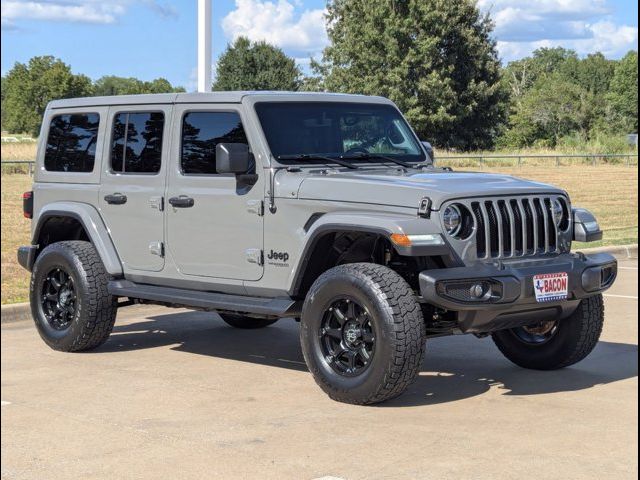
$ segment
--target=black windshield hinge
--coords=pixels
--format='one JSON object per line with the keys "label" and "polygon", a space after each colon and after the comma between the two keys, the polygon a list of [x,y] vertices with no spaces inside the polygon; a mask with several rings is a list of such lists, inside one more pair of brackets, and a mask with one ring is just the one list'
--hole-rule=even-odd
{"label": "black windshield hinge", "polygon": [[424,218],[430,218],[431,215],[432,201],[429,197],[423,197],[420,201],[418,209],[418,216]]}

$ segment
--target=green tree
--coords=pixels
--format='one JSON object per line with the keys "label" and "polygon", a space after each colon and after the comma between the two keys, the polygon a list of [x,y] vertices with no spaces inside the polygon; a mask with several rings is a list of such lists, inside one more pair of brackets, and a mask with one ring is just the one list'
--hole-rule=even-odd
{"label": "green tree", "polygon": [[637,51],[631,51],[617,63],[614,74],[607,97],[609,122],[610,130],[619,133],[638,133],[638,55]]}
{"label": "green tree", "polygon": [[39,133],[42,116],[48,102],[55,99],[85,96],[92,94],[91,80],[86,76],[72,73],[70,66],[52,56],[32,57],[27,64],[16,63],[3,80],[2,117],[2,128],[9,131],[29,133],[35,136]]}
{"label": "green tree", "polygon": [[575,51],[559,47],[553,48],[541,48],[534,51],[532,56],[510,62],[504,70],[503,79],[509,91],[512,103],[516,103],[521,100],[527,92],[541,77],[564,70],[570,70],[564,65],[579,63],[578,55]]}
{"label": "green tree", "polygon": [[481,14],[473,0],[391,0],[376,2],[365,0],[333,0],[328,3],[328,33],[331,43],[324,51],[322,65],[316,67],[316,73],[322,77],[322,85],[328,91],[381,95],[392,99],[404,112],[420,136],[440,146],[467,149],[487,148],[491,146],[504,121],[507,103],[507,95],[500,82],[501,70],[495,43],[491,36],[493,25],[488,16]]}
{"label": "green tree", "polygon": [[511,147],[522,147],[535,145],[552,147],[556,146],[561,138],[570,134],[577,132],[585,138],[590,130],[593,113],[593,95],[581,86],[566,79],[559,73],[541,76],[526,92],[515,106],[510,119],[510,124],[501,143]]}
{"label": "green tree", "polygon": [[584,59],[578,59],[574,57],[570,58],[563,64],[558,67],[563,76],[595,95],[604,96],[609,90],[611,82],[613,78],[616,65],[616,61],[607,59],[601,52],[587,55]]}
{"label": "green tree", "polygon": [[183,92],[185,88],[179,87],[173,87],[169,81],[163,78],[160,78],[147,82],[134,78],[129,78],[114,76],[103,76],[94,83],[94,95],[99,96],[124,95],[134,94],[157,93],[164,93]]}
{"label": "green tree", "polygon": [[252,42],[244,37],[239,37],[233,44],[229,45],[218,61],[215,81],[212,89],[217,91],[232,90],[279,90],[294,91],[298,90],[301,80],[301,73],[294,60],[286,56],[282,50],[264,42]]}

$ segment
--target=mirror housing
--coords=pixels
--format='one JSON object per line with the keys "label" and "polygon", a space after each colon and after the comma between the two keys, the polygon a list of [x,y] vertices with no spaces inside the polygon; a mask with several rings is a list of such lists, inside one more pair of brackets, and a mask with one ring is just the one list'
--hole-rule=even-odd
{"label": "mirror housing", "polygon": [[430,142],[426,141],[421,141],[421,143],[427,154],[432,164],[435,164],[435,160],[433,148]]}
{"label": "mirror housing", "polygon": [[603,233],[594,215],[586,209],[578,208],[574,208],[572,212],[573,218],[573,240],[580,242],[589,242],[601,240],[603,236]]}
{"label": "mirror housing", "polygon": [[237,175],[248,173],[251,161],[248,144],[239,143],[219,143],[216,147],[216,168],[217,172],[222,174],[227,173],[231,173]]}

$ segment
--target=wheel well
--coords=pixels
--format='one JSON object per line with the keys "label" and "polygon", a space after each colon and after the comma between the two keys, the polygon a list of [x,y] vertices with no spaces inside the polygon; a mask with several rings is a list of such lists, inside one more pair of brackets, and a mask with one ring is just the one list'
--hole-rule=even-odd
{"label": "wheel well", "polygon": [[310,254],[305,256],[300,267],[301,274],[296,281],[293,294],[294,298],[304,298],[313,283],[321,274],[337,265],[362,262],[373,263],[387,266],[398,273],[417,291],[419,290],[418,279],[419,272],[428,269],[445,267],[443,259],[439,257],[409,257],[399,255],[387,237],[379,233],[356,231],[331,231],[322,234],[312,245]]}
{"label": "wheel well", "polygon": [[41,225],[36,234],[37,238],[34,238],[34,243],[38,245],[39,252],[48,245],[56,242],[70,240],[78,240],[91,241],[83,225],[78,219],[67,216],[51,216],[44,220],[43,224]]}

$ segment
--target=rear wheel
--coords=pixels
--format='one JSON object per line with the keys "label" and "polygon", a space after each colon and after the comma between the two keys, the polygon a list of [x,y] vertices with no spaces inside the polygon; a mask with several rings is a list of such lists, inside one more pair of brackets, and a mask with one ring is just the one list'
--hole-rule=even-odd
{"label": "rear wheel", "polygon": [[220,314],[223,321],[229,325],[235,328],[244,329],[256,329],[263,328],[275,323],[280,319],[263,319],[247,317],[241,315],[231,314]]}
{"label": "rear wheel", "polygon": [[595,295],[581,301],[574,313],[567,318],[556,321],[544,322],[534,325],[495,332],[492,336],[494,341],[501,352],[514,363],[524,368],[544,370],[550,370],[562,368],[577,363],[586,357],[595,347],[599,339],[603,327],[604,315],[604,308],[602,295]]}
{"label": "rear wheel", "polygon": [[414,380],[421,366],[425,347],[425,327],[421,309],[411,288],[402,277],[387,267],[366,263],[340,265],[327,271],[316,280],[307,295],[303,309],[301,321],[301,344],[305,360],[318,385],[334,400],[355,404],[373,404],[393,398],[401,394]]}
{"label": "rear wheel", "polygon": [[107,288],[109,277],[93,245],[85,241],[65,241],[48,245],[37,258],[32,272],[30,288],[30,300],[32,315],[39,333],[47,345],[54,349],[67,352],[89,350],[97,347],[106,341],[113,327],[117,310],[117,299],[108,293]]}

